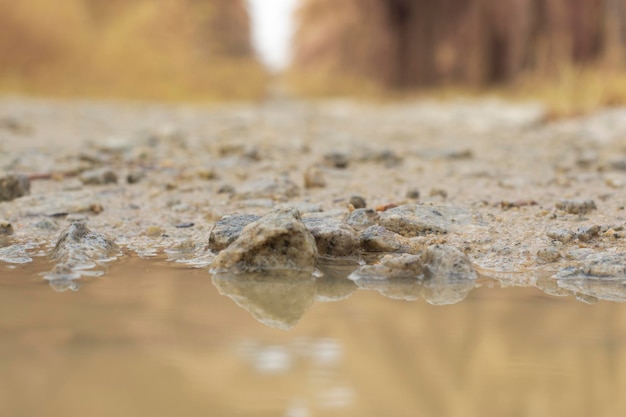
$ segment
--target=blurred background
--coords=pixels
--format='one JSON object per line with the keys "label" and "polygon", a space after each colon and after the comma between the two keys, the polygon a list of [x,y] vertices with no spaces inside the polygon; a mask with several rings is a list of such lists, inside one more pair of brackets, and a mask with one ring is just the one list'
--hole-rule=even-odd
{"label": "blurred background", "polygon": [[200,0],[65,0],[57,3],[44,0],[0,0],[0,88],[3,92],[68,96],[115,97],[164,100],[236,100],[265,98],[278,81],[290,94],[313,97],[325,96],[392,97],[420,94],[450,95],[487,93],[545,101],[555,114],[576,114],[599,106],[623,104],[626,100],[626,74],[624,67],[626,0]]}

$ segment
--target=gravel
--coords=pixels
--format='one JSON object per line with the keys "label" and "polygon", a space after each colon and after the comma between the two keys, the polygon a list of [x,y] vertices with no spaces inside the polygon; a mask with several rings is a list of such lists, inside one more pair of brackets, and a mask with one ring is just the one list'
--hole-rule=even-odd
{"label": "gravel", "polygon": [[[463,252],[484,277],[509,285],[537,285],[536,275],[549,277],[540,284],[550,291],[576,293],[558,286],[557,272],[576,268],[576,279],[594,281],[605,277],[590,259],[626,259],[622,162],[625,158],[622,139],[626,134],[626,109],[612,108],[569,120],[546,121],[540,107],[494,101],[408,102],[380,105],[344,102],[272,102],[215,107],[47,100],[13,97],[0,99],[0,118],[27,129],[5,129],[0,132],[0,218],[12,227],[2,229],[0,268],[16,262],[29,263],[55,245],[60,229],[68,232],[75,220],[83,222],[95,242],[114,242],[127,254],[148,258],[183,247],[176,262],[239,273],[276,271],[283,267],[317,273],[327,289],[349,271],[320,263],[346,256],[352,261],[374,265],[380,256],[405,253],[418,256],[429,248],[444,245]],[[50,277],[77,276],[106,272],[97,250],[79,238],[72,251],[84,254],[96,266],[81,270],[60,259]],[[447,294],[433,279],[412,293],[436,303],[462,298],[468,283],[445,283],[455,290]],[[56,280],[57,289],[77,289],[77,280]],[[220,220],[239,215],[252,216],[251,225]],[[619,263],[604,261],[612,279],[619,279]]]}

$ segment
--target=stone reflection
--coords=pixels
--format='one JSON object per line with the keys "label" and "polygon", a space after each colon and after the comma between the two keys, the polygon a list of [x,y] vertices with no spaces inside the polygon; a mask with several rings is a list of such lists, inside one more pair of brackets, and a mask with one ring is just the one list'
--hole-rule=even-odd
{"label": "stone reflection", "polygon": [[395,255],[393,254],[384,256],[379,263],[372,265],[365,265],[350,275],[350,279],[354,280],[359,287],[364,289],[375,290],[390,298],[405,300],[415,300],[421,297],[430,304],[437,305],[453,304],[462,301],[475,286],[477,274],[468,258],[464,253],[453,247],[445,245],[432,245],[418,255],[408,254]]}
{"label": "stone reflection", "polygon": [[553,276],[554,284],[561,292],[575,295],[581,301],[589,303],[599,300],[603,300],[617,302],[626,302],[626,260],[623,255],[615,254],[608,255],[604,254],[588,258],[581,262],[579,266],[564,268]]}
{"label": "stone reflection", "polygon": [[275,270],[270,272],[229,274],[223,273],[214,274],[212,280],[221,295],[229,296],[236,304],[250,312],[255,319],[268,326],[285,330],[291,329],[299,320],[315,301],[316,291],[316,282],[311,273],[291,270]]}
{"label": "stone reflection", "polygon": [[316,279],[316,300],[323,302],[339,301],[348,298],[357,288],[355,282],[349,279],[350,274],[356,270],[359,266],[358,262],[351,260],[339,260],[337,261],[320,261],[317,266],[323,275]]}
{"label": "stone reflection", "polygon": [[236,304],[249,311],[255,319],[271,327],[287,330],[293,327],[315,301],[337,301],[347,298],[357,289],[375,290],[389,298],[403,300],[416,300],[421,298],[433,305],[454,304],[464,299],[475,286],[477,274],[467,256],[456,248],[445,245],[432,245],[419,254],[386,254],[377,264],[360,266],[355,260],[327,261],[318,263],[319,274],[290,269],[267,270],[260,272],[243,272],[235,273],[213,272],[213,282],[220,294],[225,295],[234,300]]}

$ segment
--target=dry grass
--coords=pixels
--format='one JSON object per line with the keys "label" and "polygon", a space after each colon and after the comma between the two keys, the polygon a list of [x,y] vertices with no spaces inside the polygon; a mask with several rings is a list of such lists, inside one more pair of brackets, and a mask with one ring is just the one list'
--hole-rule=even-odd
{"label": "dry grass", "polygon": [[19,2],[0,0],[0,91],[33,94],[70,96],[128,97],[142,99],[185,100],[255,99],[264,96],[267,75],[248,48],[247,53],[226,50],[218,46],[238,43],[218,36],[243,38],[247,42],[249,32],[247,16],[231,12],[230,28],[235,27],[234,34],[220,31],[223,20],[218,19],[216,8],[224,1],[214,0],[200,4],[183,0],[135,0],[102,9],[101,0],[66,0],[57,3],[44,0],[27,0]]}
{"label": "dry grass", "polygon": [[498,91],[499,95],[508,98],[528,100],[536,100],[544,103],[548,109],[548,118],[560,118],[581,115],[602,107],[626,105],[626,71],[606,70],[600,67],[576,68],[571,67],[562,69],[558,75],[550,78],[533,76],[522,77],[512,87]]}

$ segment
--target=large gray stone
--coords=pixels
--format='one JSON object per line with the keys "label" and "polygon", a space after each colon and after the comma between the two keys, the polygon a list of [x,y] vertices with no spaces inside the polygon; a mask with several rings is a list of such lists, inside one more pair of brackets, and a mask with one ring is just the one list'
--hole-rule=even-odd
{"label": "large gray stone", "polygon": [[234,214],[225,216],[216,222],[210,233],[208,245],[210,250],[221,251],[227,247],[238,238],[243,228],[249,224],[259,220],[261,216],[253,214]]}
{"label": "large gray stone", "polygon": [[289,207],[279,207],[257,221],[246,226],[236,240],[229,246],[220,252],[213,262],[212,267],[213,272],[254,272],[287,269],[310,271],[314,269],[318,253],[314,237],[306,228],[298,211]]}

